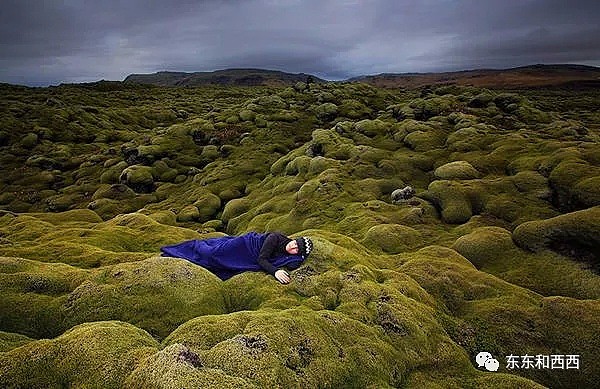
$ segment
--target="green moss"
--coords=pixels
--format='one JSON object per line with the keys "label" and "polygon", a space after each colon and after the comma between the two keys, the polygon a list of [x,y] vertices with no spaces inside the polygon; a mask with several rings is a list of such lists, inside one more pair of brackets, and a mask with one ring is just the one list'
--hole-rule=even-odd
{"label": "green moss", "polygon": [[339,106],[339,116],[344,117],[355,120],[359,119],[363,119],[371,116],[373,109],[359,101],[351,99],[344,99]]}
{"label": "green moss", "polygon": [[37,134],[33,133],[29,133],[21,139],[21,145],[26,148],[29,149],[35,147],[39,140]]}
{"label": "green moss", "polygon": [[442,218],[445,222],[455,224],[460,224],[469,220],[473,214],[473,207],[467,195],[460,186],[450,181],[440,180],[432,182],[427,189],[429,193],[427,197],[431,196],[434,203],[440,209]]}
{"label": "green moss", "polygon": [[198,220],[200,216],[200,213],[197,207],[193,205],[189,205],[187,206],[186,206],[177,213],[177,221],[180,222],[188,222]]}
{"label": "green moss", "polygon": [[599,205],[599,198],[593,184],[597,182],[596,178],[600,173],[600,168],[588,164],[583,161],[573,160],[565,160],[557,165],[552,171],[549,178],[549,182],[556,192],[558,202],[560,206],[568,210]]}
{"label": "green moss", "polygon": [[13,333],[8,332],[0,331],[0,352],[7,352],[11,350],[26,344],[35,340],[24,335]]}
{"label": "green moss", "polygon": [[374,120],[365,119],[360,121],[355,124],[355,129],[359,132],[367,136],[372,137],[379,135],[386,135],[390,130],[390,126],[386,123],[378,119]]}
{"label": "green moss", "polygon": [[[156,196],[149,194],[141,194],[127,200],[123,199],[117,199],[101,198],[91,201],[87,207],[97,213],[102,219],[107,220],[112,218],[120,214],[135,212],[137,210],[141,208],[146,204],[156,201]],[[117,196],[114,193],[112,195]]]}
{"label": "green moss", "polygon": [[510,232],[500,227],[482,227],[469,234],[458,239],[452,247],[454,249],[472,262],[476,266],[480,268],[486,263],[506,254],[515,249]]}
{"label": "green moss", "polygon": [[53,340],[42,340],[31,342],[5,353],[0,353],[0,384],[6,388],[29,387],[59,387],[67,385],[86,387],[92,387],[100,384],[107,388],[116,388],[121,386],[125,379],[133,370],[139,362],[157,350],[159,344],[147,333],[131,325],[114,321],[108,322],[88,323],[75,327]]}
{"label": "green moss", "polygon": [[178,173],[177,169],[171,168],[165,161],[161,160],[157,161],[153,164],[153,177],[157,177],[158,181],[171,182],[177,177]]}
{"label": "green moss", "polygon": [[307,173],[311,162],[311,158],[307,156],[299,156],[290,161],[285,167],[284,172],[287,175],[295,175],[299,174],[303,175]]}
{"label": "green moss", "polygon": [[336,104],[330,103],[325,103],[318,106],[314,109],[315,114],[319,120],[325,121],[329,121],[334,120],[338,113],[338,108]]}
{"label": "green moss", "polygon": [[[46,89],[0,86],[5,110],[0,113],[0,161],[6,173],[0,179],[0,246],[0,326],[7,351],[0,354],[0,386],[5,386],[6,356],[11,354],[7,385],[17,387],[123,387],[270,386],[313,387],[534,387],[531,378],[549,387],[593,387],[598,374],[596,334],[600,285],[596,272],[598,131],[597,93],[586,90],[520,90],[507,94],[458,85],[383,89],[359,83],[313,83],[309,88],[161,88],[102,83]],[[244,273],[224,282],[197,266],[182,260],[155,257],[162,245],[223,235],[222,229],[231,234],[277,230],[292,236],[309,235],[316,244],[313,253],[284,286],[263,272]],[[122,319],[169,341],[140,348],[124,344],[118,354],[88,354],[103,349],[93,336],[76,338],[78,369],[68,346],[46,349],[38,345],[55,344],[57,340],[38,341],[25,338],[54,337],[83,321]],[[511,353],[581,353],[584,371],[547,370],[484,372],[474,369],[474,355],[484,349],[500,358]],[[417,195],[400,203],[392,203],[390,193],[410,184]],[[152,181],[119,182],[126,169],[145,171]],[[109,365],[125,354],[132,356],[121,370]],[[30,132],[38,137],[28,148],[21,142]],[[138,331],[122,330],[123,338],[136,338]],[[18,354],[32,346],[34,353]]]}
{"label": "green moss", "polygon": [[125,161],[121,161],[111,166],[101,174],[100,179],[100,183],[111,184],[118,183],[122,171],[128,167],[128,165]]}
{"label": "green moss", "polygon": [[521,192],[535,192],[537,197],[545,199],[550,197],[550,193],[548,186],[548,179],[540,174],[539,172],[533,171],[522,171],[511,177],[511,179],[516,188]]}
{"label": "green moss", "polygon": [[418,120],[422,120],[424,121],[444,113],[450,113],[458,103],[453,95],[447,95],[442,97],[433,97],[425,99],[420,98],[412,100],[409,104],[409,106],[413,111],[414,117]]}
{"label": "green moss", "polygon": [[495,97],[491,94],[492,93],[484,92],[477,95],[472,99],[469,101],[468,105],[469,107],[478,108],[484,108],[488,106],[492,101]]}
{"label": "green moss", "polygon": [[242,192],[237,188],[226,188],[218,193],[218,196],[222,202],[227,202],[233,199],[234,199],[238,198],[242,196]]}
{"label": "green moss", "polygon": [[477,129],[473,127],[466,127],[458,130],[452,133],[447,137],[446,142],[447,147],[452,151],[463,152],[467,152],[472,151],[481,150],[485,139],[482,135],[483,131]]}
{"label": "green moss", "polygon": [[581,361],[586,360],[585,364],[581,362],[580,371],[565,374],[555,373],[547,380],[560,378],[565,380],[565,386],[577,387],[596,384],[597,379],[588,380],[590,375],[595,376],[595,372],[600,367],[598,362],[594,357],[596,351],[600,345],[597,337],[593,335],[600,329],[598,323],[597,318],[600,313],[600,303],[596,300],[577,300],[566,297],[555,296],[544,298],[540,308],[541,312],[538,321],[541,332],[545,334],[547,343],[553,345],[553,352],[560,354],[570,354],[572,349],[580,354]]}
{"label": "green moss", "polygon": [[585,206],[593,206],[600,205],[600,194],[598,190],[600,186],[600,176],[594,176],[596,177],[585,178],[580,181],[573,187],[572,191],[575,203],[582,204]]}
{"label": "green moss", "polygon": [[358,155],[358,151],[351,140],[339,135],[335,131],[320,129],[318,129],[312,132],[312,140],[308,147],[313,150],[320,150],[320,153],[325,157],[340,160],[347,160],[354,156]]}
{"label": "green moss", "polygon": [[600,207],[593,207],[586,210],[578,211],[558,216],[550,219],[527,222],[520,225],[514,231],[514,238],[518,245],[527,249],[534,251],[538,251],[549,248],[566,249],[570,248],[574,249],[595,250],[600,243]]}
{"label": "green moss", "polygon": [[445,136],[437,131],[430,131],[426,132],[418,130],[406,135],[403,140],[405,144],[413,150],[421,152],[427,151],[441,147],[445,141]]}
{"label": "green moss", "polygon": [[364,243],[368,246],[381,248],[386,253],[394,254],[413,249],[418,246],[419,246],[422,240],[421,234],[416,230],[410,227],[396,224],[381,224],[370,228],[366,233]]}
{"label": "green moss", "polygon": [[[394,386],[400,384],[400,376],[410,368],[410,362],[400,364],[393,362],[397,352],[382,340],[387,338],[381,330],[375,330],[340,313],[323,311],[315,312],[303,309],[281,311],[266,311],[253,313],[241,312],[226,316],[198,318],[181,327],[165,340],[166,344],[184,343],[197,353],[206,368],[220,368],[223,372],[248,380],[258,386],[296,385],[313,387],[326,385],[350,387],[361,387],[365,385]],[[195,336],[199,330],[204,336]],[[227,331],[214,330],[227,327]]]}
{"label": "green moss", "polygon": [[158,337],[164,337],[179,325],[187,320],[200,315],[223,313],[224,303],[220,291],[220,280],[213,274],[202,268],[180,259],[158,257],[139,262],[126,263],[98,271],[96,276],[82,283],[68,295],[63,305],[66,324],[72,325],[86,321],[103,320],[113,318],[132,323]]}
{"label": "green moss", "polygon": [[496,96],[495,96],[493,100],[496,105],[497,106],[504,111],[510,112],[515,111],[519,104],[523,102],[523,98],[518,95],[510,93],[502,93]]}
{"label": "green moss", "polygon": [[177,222],[176,217],[177,219],[177,215],[173,212],[169,210],[164,210],[166,211],[160,211],[152,213],[148,216],[152,219],[161,224],[170,225],[175,226]]}
{"label": "green moss", "polygon": [[220,369],[203,367],[203,362],[197,354],[184,345],[180,344],[173,344],[150,356],[129,375],[124,383],[127,388],[177,388],[182,387],[241,388],[255,388],[248,381],[225,373]]}
{"label": "green moss", "polygon": [[50,223],[57,225],[68,223],[97,223],[102,222],[102,219],[93,211],[85,209],[74,209],[76,210],[67,211],[59,213],[54,213],[50,214],[46,213],[33,213],[29,216],[34,217],[45,222]]}
{"label": "green moss", "polygon": [[240,215],[245,212],[249,209],[249,203],[248,199],[242,198],[240,199],[234,199],[227,202],[224,207],[221,219],[225,222],[227,222],[232,219]]}
{"label": "green moss", "polygon": [[[0,218],[0,226],[6,233],[6,240],[22,243],[6,246],[2,254],[50,262],[63,262],[88,267],[148,258],[149,253],[157,252],[159,246],[183,240],[198,238],[200,235],[194,231],[160,224],[148,217],[138,213],[117,216],[109,221],[98,223],[90,223],[90,220],[97,220],[97,215],[90,211],[77,211],[67,214],[68,219],[62,214],[45,214],[44,217],[51,221],[56,218],[55,224],[50,223],[29,215],[11,216]],[[71,222],[62,224],[59,222],[65,219]]]}
{"label": "green moss", "polygon": [[547,296],[552,295],[563,295],[583,299],[600,297],[600,277],[569,258],[550,254],[534,254],[518,248],[513,241],[510,232],[502,228],[496,227],[481,227],[468,234],[457,239],[452,248],[462,254],[481,270],[499,277],[514,284],[522,286]]}
{"label": "green moss", "polygon": [[201,194],[193,204],[198,210],[198,215],[194,217],[196,218],[201,222],[207,221],[213,218],[217,212],[221,207],[221,200],[219,196],[212,194],[214,193],[206,192]]}
{"label": "green moss", "polygon": [[152,169],[150,167],[138,165],[134,165],[126,168],[121,172],[119,179],[121,183],[125,184],[137,192],[148,192],[152,191],[154,180],[152,173]]}
{"label": "green moss", "polygon": [[208,162],[213,161],[218,158],[219,154],[218,147],[214,145],[207,145],[209,146],[204,146],[200,155],[202,159],[203,159]]}
{"label": "green moss", "polygon": [[340,162],[334,159],[318,156],[310,159],[308,169],[308,173],[312,176],[318,175],[324,171],[331,168],[340,168]]}
{"label": "green moss", "polygon": [[443,165],[435,169],[434,174],[438,179],[447,180],[461,180],[479,178],[479,172],[469,163],[465,161],[455,161]]}
{"label": "green moss", "polygon": [[127,186],[123,184],[115,184],[113,185],[104,185],[100,186],[96,192],[92,196],[92,200],[96,200],[104,198],[116,200],[123,200],[135,198],[136,194],[132,189]]}

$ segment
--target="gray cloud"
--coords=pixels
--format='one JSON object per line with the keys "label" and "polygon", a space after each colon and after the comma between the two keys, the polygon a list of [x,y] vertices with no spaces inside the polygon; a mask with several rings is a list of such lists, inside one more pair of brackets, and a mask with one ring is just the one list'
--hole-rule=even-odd
{"label": "gray cloud", "polygon": [[334,1],[299,0],[161,1],[86,1],[66,0],[56,1],[6,0],[0,15],[0,82],[42,85],[103,79],[122,79],[129,74],[163,70],[202,71],[236,67],[254,67],[311,73],[330,79],[341,79],[363,73],[447,71],[481,67],[507,67],[538,63],[580,63],[600,65],[599,23],[600,1],[518,0],[487,1],[453,0],[396,1],[392,0]]}

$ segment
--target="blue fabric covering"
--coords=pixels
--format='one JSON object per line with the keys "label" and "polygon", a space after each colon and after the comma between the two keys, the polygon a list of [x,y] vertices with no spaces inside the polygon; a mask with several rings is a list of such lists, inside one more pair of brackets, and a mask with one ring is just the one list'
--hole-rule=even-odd
{"label": "blue fabric covering", "polygon": [[[176,244],[161,247],[162,255],[186,259],[211,271],[224,281],[237,274],[247,271],[258,271],[263,270],[257,260],[267,235],[254,232],[249,233],[238,237],[228,236],[203,240],[191,240]],[[273,265],[279,268],[284,266],[296,269],[303,261],[302,256],[282,254],[269,260]]]}

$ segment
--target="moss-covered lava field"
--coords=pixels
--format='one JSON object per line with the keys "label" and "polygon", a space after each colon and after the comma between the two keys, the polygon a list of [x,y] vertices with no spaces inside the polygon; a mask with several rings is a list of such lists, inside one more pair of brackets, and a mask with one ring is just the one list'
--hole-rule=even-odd
{"label": "moss-covered lava field", "polygon": [[[170,88],[113,82],[41,88],[0,85],[0,387],[13,388],[307,388],[493,388],[600,388],[600,112],[600,90],[594,87],[505,90],[449,85],[403,89],[382,89],[360,83],[298,83],[291,87],[224,87]],[[285,286],[264,272],[244,273],[225,281],[186,260],[159,256],[159,247],[187,240],[251,232],[281,231],[292,236],[311,235],[316,249]],[[506,356],[579,355],[579,369],[507,369]],[[478,368],[474,357],[485,350],[501,362],[497,373]],[[410,185],[415,196],[402,199],[391,194]]]}

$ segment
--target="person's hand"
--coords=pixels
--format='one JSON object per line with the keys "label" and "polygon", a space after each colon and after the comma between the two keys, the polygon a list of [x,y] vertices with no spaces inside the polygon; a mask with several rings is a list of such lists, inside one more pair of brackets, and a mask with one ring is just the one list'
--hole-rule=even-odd
{"label": "person's hand", "polygon": [[285,284],[289,283],[291,279],[288,273],[284,270],[277,270],[274,275],[275,277],[280,283]]}

